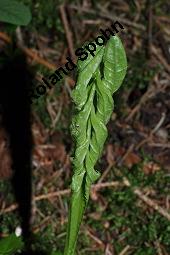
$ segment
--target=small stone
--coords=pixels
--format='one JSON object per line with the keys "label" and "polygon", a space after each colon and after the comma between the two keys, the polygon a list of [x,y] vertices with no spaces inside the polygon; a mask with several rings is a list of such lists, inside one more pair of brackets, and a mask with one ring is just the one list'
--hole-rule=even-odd
{"label": "small stone", "polygon": [[21,236],[22,232],[22,231],[21,227],[17,226],[19,227],[16,227],[15,231],[15,235],[18,237]]}

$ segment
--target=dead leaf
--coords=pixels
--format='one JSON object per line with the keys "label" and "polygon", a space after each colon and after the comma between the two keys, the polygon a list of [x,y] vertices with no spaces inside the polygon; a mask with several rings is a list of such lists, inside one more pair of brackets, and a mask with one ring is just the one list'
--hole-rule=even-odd
{"label": "dead leaf", "polygon": [[89,213],[88,216],[93,219],[96,220],[100,220],[102,216],[102,212],[92,212],[94,213]]}
{"label": "dead leaf", "polygon": [[124,161],[124,165],[129,168],[130,168],[134,165],[140,162],[141,160],[141,159],[138,155],[133,152],[130,152],[127,156]]}
{"label": "dead leaf", "polygon": [[119,158],[124,154],[125,150],[125,149],[116,144],[115,145],[111,144],[108,144],[106,148],[106,159],[107,161],[110,166],[114,165]]}
{"label": "dead leaf", "polygon": [[114,155],[113,146],[112,144],[108,144],[106,150],[106,159],[109,165],[113,165],[115,161],[114,159]]}
{"label": "dead leaf", "polygon": [[148,162],[143,165],[143,170],[146,175],[153,174],[158,171],[160,170],[160,166],[157,164],[153,162]]}
{"label": "dead leaf", "polygon": [[66,151],[65,146],[62,142],[62,134],[58,133],[60,132],[55,132],[49,139],[51,143],[41,140],[38,141],[43,141],[43,144],[36,144],[34,151],[34,159],[39,162],[40,162],[40,165],[45,166],[49,166],[53,165],[55,161],[59,161],[60,163],[65,164],[65,162],[67,159],[67,155]]}

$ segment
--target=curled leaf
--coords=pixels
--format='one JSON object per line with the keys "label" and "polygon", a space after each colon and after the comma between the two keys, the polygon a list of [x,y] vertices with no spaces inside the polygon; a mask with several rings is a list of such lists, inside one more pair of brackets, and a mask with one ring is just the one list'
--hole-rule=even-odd
{"label": "curled leaf", "polygon": [[64,255],[74,255],[75,253],[76,243],[79,229],[84,212],[88,202],[91,184],[99,178],[100,174],[95,168],[97,161],[102,153],[103,147],[107,137],[107,130],[106,126],[111,116],[113,110],[114,104],[112,96],[115,91],[119,88],[125,76],[127,67],[127,63],[125,51],[120,39],[116,36],[110,38],[106,46],[101,47],[97,46],[96,54],[94,58],[90,57],[82,63],[78,63],[78,75],[77,84],[72,94],[72,97],[76,106],[77,112],[73,118],[71,128],[72,135],[75,141],[75,156],[73,162],[74,173],[72,179],[72,194],[66,243]]}

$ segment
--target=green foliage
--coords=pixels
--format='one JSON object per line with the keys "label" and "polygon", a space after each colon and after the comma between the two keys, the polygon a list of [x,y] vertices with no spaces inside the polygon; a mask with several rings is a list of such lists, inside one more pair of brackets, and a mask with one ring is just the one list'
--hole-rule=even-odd
{"label": "green foliage", "polygon": [[36,1],[28,0],[23,0],[23,2],[29,6],[31,10],[32,14],[32,19],[31,26],[29,26],[29,30],[34,31],[38,30],[38,33],[47,35],[48,34],[55,36],[58,31],[57,39],[62,34],[64,39],[64,33],[59,11],[59,7],[62,3],[62,1],[50,0],[48,1],[48,5],[46,0],[40,0]]}
{"label": "green foliage", "polygon": [[5,238],[0,241],[0,255],[14,255],[15,253],[16,252],[22,249],[23,247],[23,243],[21,239],[21,238],[18,237],[14,234],[13,234],[9,235],[9,236]]}
{"label": "green foliage", "polygon": [[35,111],[38,115],[41,121],[44,125],[45,127],[49,127],[51,123],[50,117],[47,111],[46,106],[46,96],[40,96],[35,102],[34,106],[33,106]]}
{"label": "green foliage", "polygon": [[74,174],[72,178],[72,195],[66,244],[64,255],[71,255],[75,254],[76,242],[81,221],[88,201],[91,184],[99,178],[100,173],[94,169],[103,149],[103,146],[107,137],[107,130],[106,126],[112,114],[114,102],[112,96],[115,91],[120,87],[126,73],[127,66],[126,55],[122,44],[119,38],[116,35],[115,37],[111,37],[106,46],[97,46],[95,57],[90,56],[84,61],[78,61],[78,74],[77,85],[72,94],[72,97],[76,105],[77,112],[73,118],[71,127],[71,131],[76,143],[75,155],[73,163],[74,167]]}
{"label": "green foliage", "polygon": [[131,87],[142,89],[140,90],[147,88],[149,84],[150,80],[152,80],[155,74],[158,70],[158,68],[150,68],[148,62],[147,62],[148,60],[144,51],[144,50],[141,49],[141,51],[137,51],[134,55],[134,52],[133,55],[129,56],[129,65],[128,72],[125,78],[125,83],[128,88],[133,88]]}
{"label": "green foliage", "polygon": [[60,252],[54,251],[50,254],[53,255],[62,255],[62,253]]}
{"label": "green foliage", "polygon": [[[170,225],[169,221],[156,212],[150,213],[147,206],[143,205],[139,205],[139,200],[132,191],[130,187],[122,187],[122,188],[113,192],[103,191],[103,195],[106,199],[109,205],[102,218],[105,218],[110,224],[110,231],[115,235],[114,242],[114,246],[118,254],[120,253],[124,246],[129,245],[136,248],[134,254],[155,254],[154,249],[154,242],[158,241],[166,247],[167,251],[170,251],[170,238],[169,240],[170,232]],[[153,189],[158,193],[157,198],[160,191],[162,195],[162,191],[159,187],[163,184],[164,188],[168,188],[169,178],[165,176],[164,171],[157,172],[149,176],[143,174],[142,166],[138,165],[130,171],[125,169],[121,169],[128,178],[133,185],[142,188],[146,188]],[[121,246],[120,239],[125,239]],[[109,211],[111,213],[109,216]]]}
{"label": "green foliage", "polygon": [[0,21],[1,21],[9,23],[16,25],[28,25],[31,19],[31,14],[29,8],[28,8],[22,3],[18,2],[14,0],[0,0]]}

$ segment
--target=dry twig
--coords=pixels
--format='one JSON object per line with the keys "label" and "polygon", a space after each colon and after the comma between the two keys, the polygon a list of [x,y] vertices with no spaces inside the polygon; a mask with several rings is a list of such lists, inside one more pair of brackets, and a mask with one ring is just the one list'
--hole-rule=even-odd
{"label": "dry twig", "polygon": [[81,7],[74,5],[69,5],[69,8],[76,10],[80,12],[83,12],[93,14],[96,16],[98,16],[105,19],[113,21],[119,21],[127,25],[127,26],[131,26],[135,28],[139,29],[143,31],[145,30],[145,26],[141,25],[143,24],[138,24],[134,22],[127,20],[129,19],[124,18],[111,14],[107,13],[107,14],[102,12],[101,10],[97,11],[95,11],[82,7]]}
{"label": "dry twig", "polygon": [[[57,66],[38,56],[37,53],[36,53],[31,49],[24,47],[20,45],[20,47],[27,56],[33,60],[31,61],[36,61],[37,63],[42,65],[51,70],[53,70],[57,69]],[[11,39],[6,33],[0,32],[0,39],[1,39],[7,43],[11,43],[12,41]]]}
{"label": "dry twig", "polygon": [[73,61],[75,59],[74,48],[73,43],[72,34],[67,18],[65,10],[65,6],[63,5],[61,5],[60,8],[61,17],[64,25],[64,29],[66,33],[66,36],[69,48],[70,54]]}
{"label": "dry twig", "polygon": [[[67,195],[70,194],[71,190],[70,189],[66,189],[64,190],[53,192],[46,194],[39,195],[34,197],[33,199],[34,201],[38,201],[42,200],[49,199],[59,196]],[[93,185],[92,184],[92,189],[96,189],[97,190],[108,187],[116,187],[120,185],[120,186],[123,185],[119,182],[104,182],[106,183],[101,183]],[[8,207],[1,210],[0,215],[7,213],[8,213],[17,209],[18,205],[17,204],[13,204]]]}
{"label": "dry twig", "polygon": [[128,244],[120,253],[119,255],[125,255],[126,253],[130,248],[130,246]]}

